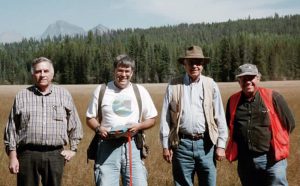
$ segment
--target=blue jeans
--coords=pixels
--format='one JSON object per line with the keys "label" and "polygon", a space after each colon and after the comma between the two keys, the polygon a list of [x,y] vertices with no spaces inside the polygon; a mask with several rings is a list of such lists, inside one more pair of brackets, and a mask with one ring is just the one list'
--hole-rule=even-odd
{"label": "blue jeans", "polygon": [[[95,163],[94,169],[95,181],[97,186],[110,186],[119,185],[119,181],[120,175],[122,180],[123,186],[129,185],[130,181],[130,176],[129,153],[129,146],[127,141],[123,139],[118,139],[114,140],[104,140],[100,142],[97,154],[97,159]],[[141,161],[140,152],[136,147],[134,140],[131,141],[132,149],[132,182],[134,186],[147,186],[147,171],[142,160]]]}
{"label": "blue jeans", "polygon": [[244,155],[238,158],[238,172],[241,182],[243,186],[274,186],[274,185],[278,186],[282,185],[283,186],[287,186],[288,184],[286,177],[287,160],[285,159],[276,162],[272,161],[268,158],[267,154],[263,154],[263,155],[254,156],[248,155]]}
{"label": "blue jeans", "polygon": [[202,139],[195,141],[188,139],[181,139],[178,148],[173,150],[174,151],[173,156],[172,162],[173,178],[176,186],[180,186],[178,185],[185,186],[193,186],[194,182],[194,178],[195,172],[198,177],[198,181],[199,185],[212,186],[216,186],[216,163],[214,159],[214,147],[209,139],[203,140]]}

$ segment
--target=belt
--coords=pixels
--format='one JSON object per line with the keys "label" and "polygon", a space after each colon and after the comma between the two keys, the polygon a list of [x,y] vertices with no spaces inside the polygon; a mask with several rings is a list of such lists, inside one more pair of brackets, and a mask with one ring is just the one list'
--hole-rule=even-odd
{"label": "belt", "polygon": [[187,134],[179,133],[179,138],[184,139],[189,139],[194,141],[202,139],[204,139],[204,135],[205,137],[204,133],[194,134],[190,135],[192,134]]}
{"label": "belt", "polygon": [[39,145],[38,145],[28,144],[27,145],[23,145],[19,147],[18,146],[18,151],[22,152],[23,151],[27,150],[34,151],[44,152],[58,150],[63,149],[63,146],[62,145],[56,146]]}

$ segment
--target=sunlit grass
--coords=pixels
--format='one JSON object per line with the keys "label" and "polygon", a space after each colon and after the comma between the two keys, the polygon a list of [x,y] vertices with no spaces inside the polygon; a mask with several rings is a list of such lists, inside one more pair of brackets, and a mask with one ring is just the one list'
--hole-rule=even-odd
{"label": "sunlit grass", "polygon": [[[80,145],[76,156],[71,161],[66,164],[63,179],[63,186],[87,186],[94,185],[93,170],[93,161],[87,163],[86,154],[86,150],[89,143],[94,134],[85,124],[85,114],[89,100],[93,91],[97,85],[67,85],[66,88],[70,90],[78,110],[81,120],[83,123],[84,137]],[[173,185],[171,174],[171,165],[165,162],[162,157],[162,149],[159,140],[159,125],[160,115],[159,115],[155,126],[146,132],[147,136],[147,142],[150,147],[150,155],[145,161],[148,172],[148,181],[150,186],[164,186]],[[300,81],[282,81],[280,82],[262,82],[262,85],[274,89],[283,94],[286,99],[296,118],[296,126],[300,121],[300,94]],[[291,151],[288,160],[288,175],[289,185],[294,186],[300,184],[300,147],[299,143],[300,139],[300,128],[297,126],[291,137]],[[27,86],[21,86],[0,86],[0,128],[2,137],[4,129],[16,92]],[[237,176],[235,163],[231,164],[226,161],[218,162],[217,167],[218,174],[217,177],[217,185],[222,186],[227,186],[240,185],[239,180]],[[2,175],[0,178],[0,185],[7,186],[16,185],[15,175],[11,175],[8,170],[8,159],[5,153],[3,143],[3,136],[0,140],[2,150],[0,152],[0,171]],[[166,84],[145,84],[144,86],[147,88],[151,95],[159,113],[160,113],[164,92],[165,93]],[[229,96],[234,92],[239,90],[238,83],[218,83],[220,88],[224,104],[225,105]]]}

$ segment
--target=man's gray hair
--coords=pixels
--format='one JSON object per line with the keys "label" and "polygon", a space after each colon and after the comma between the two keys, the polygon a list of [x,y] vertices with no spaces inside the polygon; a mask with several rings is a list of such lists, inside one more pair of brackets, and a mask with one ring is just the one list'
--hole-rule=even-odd
{"label": "man's gray hair", "polygon": [[42,62],[48,62],[50,65],[50,69],[54,74],[54,68],[53,64],[51,60],[45,57],[37,57],[39,58],[35,58],[32,63],[31,66],[31,74],[34,74],[35,68],[36,65]]}
{"label": "man's gray hair", "polygon": [[135,71],[135,61],[129,57],[129,56],[125,54],[120,54],[122,55],[117,56],[114,62],[114,68],[115,70],[118,66],[123,65],[121,66],[131,67],[133,71],[134,69]]}

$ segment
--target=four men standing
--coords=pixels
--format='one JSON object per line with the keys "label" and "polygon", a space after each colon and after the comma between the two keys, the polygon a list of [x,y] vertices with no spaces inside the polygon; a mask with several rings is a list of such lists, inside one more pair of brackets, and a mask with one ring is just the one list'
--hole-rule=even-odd
{"label": "four men standing", "polygon": [[[230,161],[238,160],[238,173],[243,186],[252,186],[287,185],[286,172],[287,163],[286,159],[289,154],[289,135],[295,127],[295,120],[283,97],[278,92],[258,86],[261,76],[256,66],[252,64],[245,64],[239,67],[236,76],[242,90],[232,95],[228,100],[225,118],[221,96],[218,86],[214,80],[201,74],[203,69],[210,59],[204,56],[202,50],[199,46],[191,46],[186,51],[185,56],[178,59],[179,63],[183,65],[186,72],[184,76],[172,79],[167,87],[163,103],[160,125],[160,137],[163,149],[163,157],[167,162],[172,163],[173,177],[175,185],[194,185],[194,173],[197,173],[199,185],[216,185],[216,160],[222,161],[225,156],[225,148],[228,135],[226,121],[230,130],[230,138],[226,151],[226,158]],[[17,174],[17,185],[38,185],[41,175],[43,185],[61,185],[64,162],[69,160],[75,155],[78,144],[82,137],[82,129],[80,120],[71,96],[68,91],[51,83],[54,75],[53,63],[48,58],[40,57],[33,61],[31,71],[35,84],[19,92],[16,97],[5,129],[4,140],[6,151],[9,156],[9,169],[11,173]],[[131,183],[135,185],[147,185],[147,172],[143,163],[140,150],[135,143],[122,137],[116,138],[111,137],[110,133],[113,128],[125,127],[131,137],[136,138],[138,132],[151,128],[155,123],[157,112],[150,95],[144,87],[130,83],[135,67],[135,62],[126,55],[119,55],[114,62],[114,80],[108,83],[104,91],[103,97],[99,98],[99,93],[103,85],[99,85],[94,92],[86,114],[87,124],[100,138],[94,172],[96,185],[119,185],[119,176],[121,172],[123,185]],[[70,143],[70,150],[63,150],[66,143]],[[137,98],[137,91],[140,98]]]}

